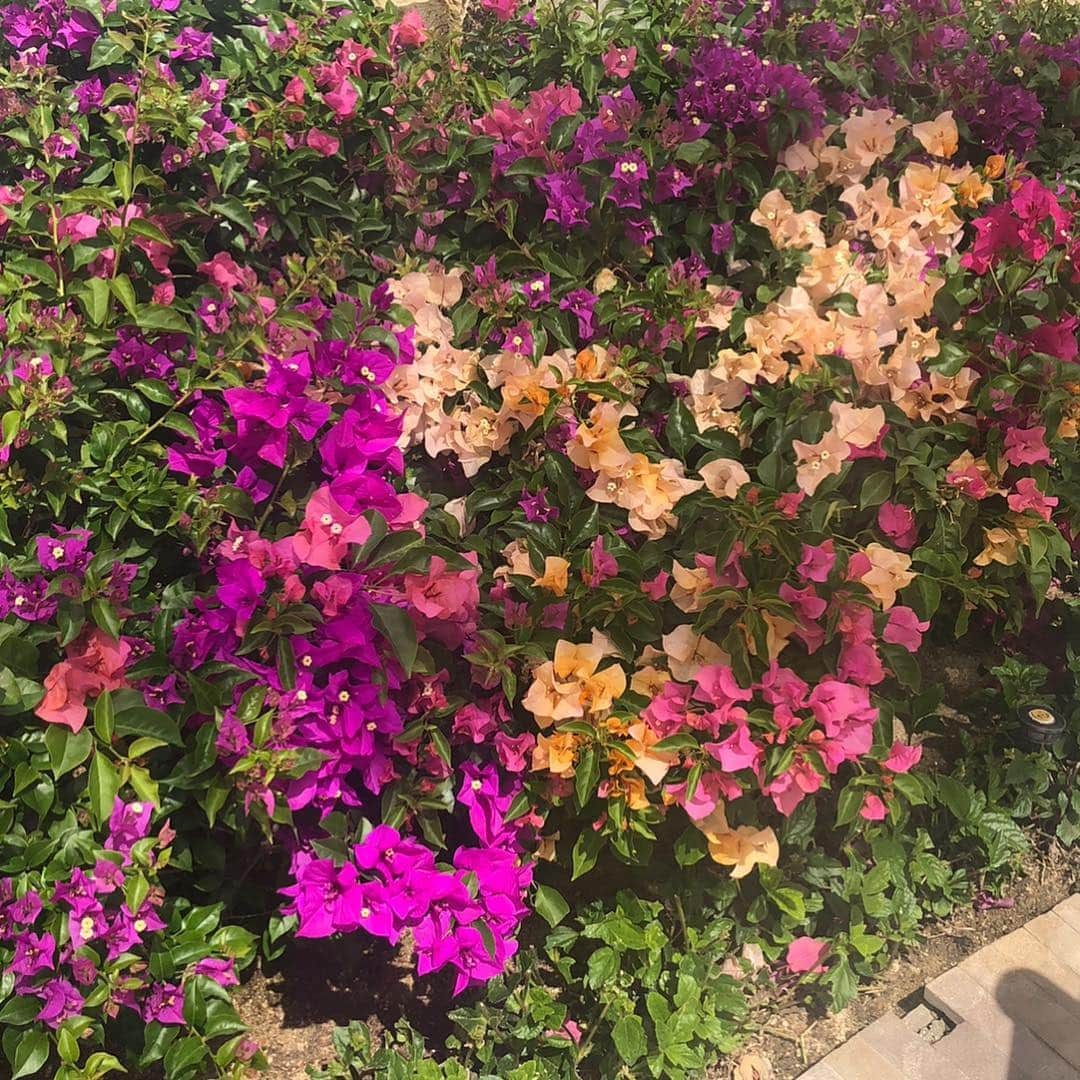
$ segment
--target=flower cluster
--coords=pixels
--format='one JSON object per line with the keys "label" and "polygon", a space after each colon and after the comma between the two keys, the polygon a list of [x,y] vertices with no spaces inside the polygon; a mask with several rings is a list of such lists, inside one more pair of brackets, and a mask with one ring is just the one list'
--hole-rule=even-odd
{"label": "flower cluster", "polygon": [[91,868],[74,867],[68,877],[44,892],[32,888],[15,897],[11,878],[0,883],[0,940],[14,948],[6,973],[14,975],[14,994],[36,999],[41,1006],[35,1018],[54,1030],[70,1018],[101,1010],[108,1016],[126,1008],[145,1022],[184,1027],[184,982],[203,975],[223,988],[238,984],[234,958],[210,942],[195,949],[175,981],[152,974],[145,959],[168,926],[161,916],[165,892],[146,878],[168,862],[169,846],[176,835],[165,823],[155,836],[149,835],[153,806],[116,798],[102,852]]}

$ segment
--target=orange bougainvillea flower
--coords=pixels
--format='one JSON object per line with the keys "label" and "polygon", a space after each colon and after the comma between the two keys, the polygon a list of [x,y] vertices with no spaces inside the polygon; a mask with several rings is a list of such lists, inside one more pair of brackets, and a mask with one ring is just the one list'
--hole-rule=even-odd
{"label": "orange bougainvillea flower", "polygon": [[704,831],[707,840],[710,857],[719,864],[732,867],[731,878],[738,879],[747,876],[756,864],[761,864],[776,867],[779,856],[779,844],[774,830],[770,828],[759,829],[746,825],[731,829],[727,823],[723,805],[719,803],[706,822],[698,822],[708,826]]}
{"label": "orange bougainvillea flower", "polygon": [[126,686],[125,665],[131,651],[130,645],[123,641],[116,642],[102,630],[96,628],[84,633],[67,647],[68,657],[54,666],[44,680],[46,694],[34,713],[46,722],[66,725],[76,734],[81,730],[88,716],[86,698]]}
{"label": "orange bougainvillea flower", "polygon": [[1021,528],[1011,528],[996,527],[983,529],[985,547],[973,560],[977,566],[986,566],[993,562],[1008,566],[1016,564],[1019,559],[1019,548],[1021,544],[1026,544],[1028,539],[1028,530]]}
{"label": "orange bougainvillea flower", "polygon": [[671,767],[679,758],[678,753],[652,750],[652,747],[661,739],[643,720],[630,725],[627,747],[634,755],[634,766],[654,784],[659,784]]}
{"label": "orange bougainvillea flower", "polygon": [[548,771],[555,776],[570,777],[574,775],[574,759],[579,741],[578,737],[568,733],[556,733],[550,736],[540,734],[532,753],[532,771]]}
{"label": "orange bougainvillea flower", "polygon": [[890,549],[873,542],[862,551],[871,564],[871,569],[858,578],[880,604],[883,610],[891,608],[896,600],[897,592],[912,582],[917,575],[909,569],[913,560],[907,555]]}
{"label": "orange bougainvillea flower", "polygon": [[555,556],[548,556],[545,560],[544,573],[535,579],[535,585],[548,590],[558,597],[562,597],[567,592],[569,563],[566,559]]}
{"label": "orange bougainvillea flower", "polygon": [[645,790],[644,783],[639,777],[624,775],[613,779],[606,780],[599,785],[598,793],[602,798],[611,799],[624,798],[629,810],[640,810],[647,809],[650,805]]}

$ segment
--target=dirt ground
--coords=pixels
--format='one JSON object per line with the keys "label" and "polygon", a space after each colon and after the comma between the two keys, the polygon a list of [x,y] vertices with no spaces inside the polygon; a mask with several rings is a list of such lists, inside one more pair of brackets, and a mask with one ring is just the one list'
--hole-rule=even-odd
{"label": "dirt ground", "polygon": [[433,981],[438,1002],[422,996],[414,985],[412,952],[404,944],[396,949],[364,935],[348,935],[341,940],[295,941],[289,948],[287,968],[259,970],[235,992],[235,1001],[239,1012],[268,1056],[270,1080],[307,1080],[307,1065],[322,1066],[333,1056],[331,1038],[333,1029],[355,1020],[366,1020],[374,1031],[391,1026],[399,1016],[408,1016],[414,1027],[438,1046],[450,1031],[445,1002],[450,1000],[449,987]]}
{"label": "dirt ground", "polygon": [[[851,1005],[839,1014],[812,1015],[796,1004],[780,1011],[768,1024],[766,1034],[747,1043],[743,1053],[713,1070],[709,1080],[792,1080],[861,1029],[917,993],[927,983],[985,945],[1013,931],[1073,893],[1080,882],[1080,851],[1053,846],[1047,853],[1033,857],[1010,894],[1015,906],[984,911],[966,910],[925,926],[924,944],[899,956],[873,984],[863,987]],[[755,1056],[765,1064],[755,1077]]]}
{"label": "dirt ground", "polygon": [[[332,1027],[362,1018],[377,1028],[391,1025],[398,1016],[405,1015],[437,1045],[448,1032],[445,988],[437,987],[431,999],[418,998],[409,955],[355,935],[340,941],[295,942],[289,951],[288,978],[281,972],[259,970],[236,994],[240,1012],[269,1056],[271,1080],[306,1080],[306,1066],[324,1064],[331,1056]],[[860,1029],[916,993],[922,986],[985,944],[1008,933],[1054,906],[1080,885],[1080,850],[1056,847],[1032,858],[1010,894],[1015,906],[984,911],[966,910],[926,926],[923,944],[899,956],[873,984],[863,987],[855,1001],[840,1014],[811,1014],[797,1003],[782,1008],[769,1020],[762,1035],[748,1042],[743,1052],[713,1069],[708,1080],[792,1080]]]}

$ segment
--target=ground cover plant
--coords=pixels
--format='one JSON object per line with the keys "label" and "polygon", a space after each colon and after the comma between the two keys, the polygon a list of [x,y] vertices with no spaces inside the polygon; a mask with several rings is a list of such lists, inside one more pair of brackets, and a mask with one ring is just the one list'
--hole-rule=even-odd
{"label": "ground cover plant", "polygon": [[[758,1026],[769,1003],[797,992],[838,1008],[933,916],[992,899],[1016,870],[1032,835],[1080,836],[1069,776],[1077,742],[1074,555],[1080,535],[1078,21],[1069,5],[684,3],[531,4],[486,0],[464,11],[301,0],[58,0],[0,5],[0,616],[0,1042],[13,1076],[243,1076],[268,1064],[230,998],[257,958],[287,965],[291,938],[374,937],[406,950],[425,992],[454,1004],[455,1035],[431,1046],[407,1024],[378,1041],[362,1024],[343,1032],[330,1076],[694,1077]],[[923,642],[989,657],[998,682],[956,716]],[[1018,750],[1008,729],[1016,710],[1033,701],[1060,703],[1068,731],[1049,751]]]}

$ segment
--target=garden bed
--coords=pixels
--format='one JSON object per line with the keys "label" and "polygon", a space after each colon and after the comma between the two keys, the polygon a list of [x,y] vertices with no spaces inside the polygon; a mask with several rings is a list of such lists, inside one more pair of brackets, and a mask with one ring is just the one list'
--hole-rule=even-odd
{"label": "garden bed", "polygon": [[[1020,903],[1070,880],[1080,821],[1074,761],[1080,756],[1080,348],[1080,9],[1066,4],[772,0],[479,0],[447,20],[368,0],[0,0],[0,1047],[14,1079],[98,1080],[119,1071],[174,1080],[238,1080],[253,1073],[436,1080],[691,1080],[781,1023],[814,1054],[1010,913],[969,914],[1014,887]],[[1018,733],[1024,716],[1053,736],[1038,746]]]}

